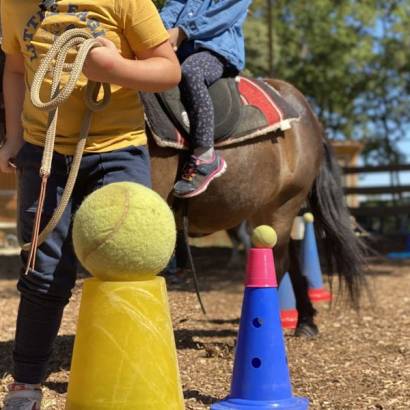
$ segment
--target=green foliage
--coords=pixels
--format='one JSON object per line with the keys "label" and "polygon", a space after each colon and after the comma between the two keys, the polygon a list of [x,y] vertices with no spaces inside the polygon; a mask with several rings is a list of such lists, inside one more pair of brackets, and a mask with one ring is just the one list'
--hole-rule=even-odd
{"label": "green foliage", "polygon": [[[369,160],[381,162],[397,162],[401,158],[396,144],[404,135],[404,126],[410,123],[409,96],[410,73],[409,50],[410,0],[400,0],[388,2],[377,0],[340,0],[277,0],[273,2],[272,27],[275,76],[293,83],[308,97],[331,137],[336,138],[359,139],[368,143],[366,152]],[[267,1],[253,1],[252,11],[245,26],[247,42],[247,70],[255,75],[269,75],[268,46]]]}

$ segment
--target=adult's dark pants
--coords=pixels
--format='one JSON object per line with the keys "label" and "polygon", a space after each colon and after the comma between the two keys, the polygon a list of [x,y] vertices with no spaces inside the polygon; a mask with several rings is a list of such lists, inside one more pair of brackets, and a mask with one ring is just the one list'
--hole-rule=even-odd
{"label": "adult's dark pants", "polygon": [[[64,308],[68,302],[75,284],[77,269],[77,260],[74,253],[71,235],[73,215],[85,197],[97,189],[110,183],[127,181],[136,182],[151,187],[151,181],[148,149],[144,146],[134,146],[105,153],[85,154],[82,160],[78,177],[71,199],[60,221],[55,229],[40,246],[36,256],[35,269],[24,274],[28,253],[23,250],[21,257],[23,266],[18,285],[21,296],[18,314],[13,356],[14,362],[14,379],[19,382],[34,384],[42,382],[45,378],[48,361],[60,326]],[[43,152],[42,148],[26,143],[17,156],[16,163],[19,175],[18,192],[19,197],[18,226],[20,240],[25,243],[30,243],[40,187],[39,169]],[[51,177],[49,177],[42,220],[42,228],[47,223],[60,201],[72,163],[72,157],[54,153]]]}

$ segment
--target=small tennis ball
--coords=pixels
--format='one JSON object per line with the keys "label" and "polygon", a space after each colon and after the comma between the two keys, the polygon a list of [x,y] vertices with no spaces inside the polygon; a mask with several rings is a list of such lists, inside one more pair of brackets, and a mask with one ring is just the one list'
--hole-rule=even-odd
{"label": "small tennis ball", "polygon": [[312,213],[308,212],[303,215],[303,217],[305,222],[308,223],[313,223],[314,219],[314,217]]}
{"label": "small tennis ball", "polygon": [[260,225],[253,230],[252,237],[252,242],[256,248],[271,248],[275,246],[277,242],[277,235],[275,231],[271,226],[265,225]]}
{"label": "small tennis ball", "polygon": [[130,181],[110,184],[90,194],[84,201],[75,216],[73,227],[73,238],[74,248],[78,258],[85,268],[93,275],[101,280],[112,281],[129,281],[150,279],[167,265],[174,250],[176,238],[176,231],[173,213],[165,202],[160,196],[150,189]]}

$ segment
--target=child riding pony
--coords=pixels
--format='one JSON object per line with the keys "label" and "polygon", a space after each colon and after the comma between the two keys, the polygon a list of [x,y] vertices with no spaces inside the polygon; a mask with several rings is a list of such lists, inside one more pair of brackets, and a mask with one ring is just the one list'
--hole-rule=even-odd
{"label": "child riding pony", "polygon": [[245,49],[244,45],[243,26],[251,0],[245,0],[184,0],[168,0],[160,13],[164,23],[170,35],[170,40],[182,64],[182,80],[180,85],[182,98],[190,121],[190,143],[191,155],[183,170],[182,177],[174,186],[174,195],[178,197],[187,198],[196,196],[205,191],[212,180],[225,172],[227,166],[225,161],[214,149],[214,111],[212,101],[207,88],[223,76],[235,76],[244,66]]}

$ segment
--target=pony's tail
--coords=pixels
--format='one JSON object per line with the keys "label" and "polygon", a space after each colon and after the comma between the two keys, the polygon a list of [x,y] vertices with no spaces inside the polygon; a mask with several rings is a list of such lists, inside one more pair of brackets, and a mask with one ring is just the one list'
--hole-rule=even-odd
{"label": "pony's tail", "polygon": [[365,257],[368,248],[361,238],[355,235],[350,214],[346,205],[341,180],[341,172],[328,141],[323,138],[324,157],[319,174],[314,183],[308,199],[309,205],[315,218],[315,226],[317,239],[322,249],[326,264],[326,270],[330,275],[338,273],[342,290],[347,288],[350,297],[355,307],[359,307],[361,291],[366,284],[364,271],[365,263]]}

